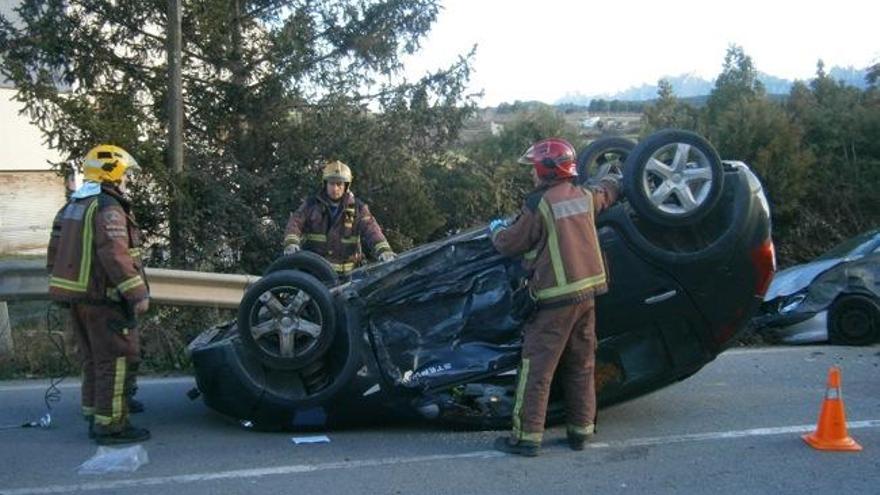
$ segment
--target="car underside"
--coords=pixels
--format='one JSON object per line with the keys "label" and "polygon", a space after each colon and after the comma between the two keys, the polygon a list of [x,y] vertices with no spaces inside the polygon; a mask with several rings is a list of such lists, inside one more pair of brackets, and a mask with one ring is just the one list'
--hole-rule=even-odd
{"label": "car underside", "polygon": [[[227,416],[265,429],[327,427],[399,417],[417,417],[482,428],[498,428],[510,425],[523,325],[535,310],[526,282],[528,277],[518,260],[501,257],[492,245],[486,228],[477,228],[403,253],[395,260],[354,270],[349,281],[340,282],[312,253],[299,253],[279,260],[246,292],[236,321],[206,330],[189,345],[199,388],[207,405]],[[608,293],[597,298],[597,356],[595,377],[600,407],[641,395],[691,376],[731,344],[761,303],[775,266],[766,199],[754,174],[741,162],[721,162],[711,145],[698,136],[682,131],[666,131],[647,137],[637,147],[615,138],[594,143],[579,155],[579,171],[585,180],[609,172],[610,166],[623,167],[625,199],[598,216],[597,225],[610,281]],[[552,421],[562,413],[562,392],[553,386],[548,416]]]}

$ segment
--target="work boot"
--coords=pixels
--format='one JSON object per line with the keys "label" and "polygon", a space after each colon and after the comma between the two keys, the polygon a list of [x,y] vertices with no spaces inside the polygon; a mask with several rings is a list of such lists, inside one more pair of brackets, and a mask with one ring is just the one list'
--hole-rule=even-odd
{"label": "work boot", "polygon": [[494,446],[495,449],[506,453],[519,455],[529,457],[537,457],[540,453],[540,443],[531,441],[522,440],[516,441],[507,435],[496,439]]}
{"label": "work boot", "polygon": [[573,450],[577,451],[581,451],[585,449],[588,440],[595,432],[595,425],[589,425],[581,431],[572,431],[571,429],[567,430],[567,439],[569,447]]}
{"label": "work boot", "polygon": [[136,399],[132,396],[129,396],[127,399],[128,412],[132,414],[136,414],[144,412],[145,408],[142,402]]}
{"label": "work boot", "polygon": [[570,433],[567,436],[568,445],[571,449],[577,451],[581,451],[585,449],[587,441],[591,435],[586,435]]}
{"label": "work boot", "polygon": [[98,426],[95,431],[95,440],[98,445],[113,445],[131,443],[136,443],[148,440],[151,436],[149,430],[142,428],[135,427],[130,424],[126,424],[125,428],[117,432],[101,431],[104,429]]}

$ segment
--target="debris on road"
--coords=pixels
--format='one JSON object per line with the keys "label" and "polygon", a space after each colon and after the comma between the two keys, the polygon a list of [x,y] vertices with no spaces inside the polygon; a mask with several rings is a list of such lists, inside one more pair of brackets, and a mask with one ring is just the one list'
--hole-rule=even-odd
{"label": "debris on road", "polygon": [[305,444],[326,443],[330,443],[329,437],[325,435],[315,435],[317,436],[312,436],[292,437],[291,440],[295,445]]}
{"label": "debris on road", "polygon": [[98,475],[110,473],[127,472],[133,472],[149,462],[149,457],[146,450],[139,444],[133,446],[119,449],[106,447],[102,446],[98,447],[96,454],[77,468],[77,473],[83,475]]}

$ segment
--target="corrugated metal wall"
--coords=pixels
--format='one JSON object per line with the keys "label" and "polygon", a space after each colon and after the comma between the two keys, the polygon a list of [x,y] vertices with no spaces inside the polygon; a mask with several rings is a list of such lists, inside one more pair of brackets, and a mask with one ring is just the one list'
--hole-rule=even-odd
{"label": "corrugated metal wall", "polygon": [[54,216],[65,202],[65,191],[64,180],[53,172],[47,171],[0,171],[0,255],[20,253],[37,254],[46,250]]}

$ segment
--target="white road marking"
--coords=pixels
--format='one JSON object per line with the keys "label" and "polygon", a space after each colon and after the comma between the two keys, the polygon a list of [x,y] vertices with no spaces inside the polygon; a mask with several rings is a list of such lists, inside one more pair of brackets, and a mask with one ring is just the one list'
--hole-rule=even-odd
{"label": "white road marking", "polygon": [[[812,432],[816,429],[816,425],[802,425],[796,426],[771,427],[732,431],[681,435],[624,440],[616,442],[591,442],[586,445],[592,449],[610,448],[622,448],[640,446],[665,445],[678,443],[733,439],[737,438],[754,437]],[[880,428],[880,420],[857,421],[847,422],[848,429],[873,428]]]}
{"label": "white road marking", "polygon": [[[276,475],[285,475],[335,470],[354,469],[466,459],[487,459],[503,457],[508,455],[494,451],[477,451],[459,454],[451,454],[377,459],[282,466],[158,477],[86,483],[69,485],[55,485],[5,490],[0,490],[0,495],[37,495],[102,490],[119,490],[130,488],[181,484],[233,479],[248,479]],[[600,442],[588,443],[590,449],[624,448],[639,446],[652,446],[682,443],[802,433],[814,431],[815,425],[799,425],[704,433],[633,439],[610,442]],[[880,428],[880,419],[848,422],[848,429]]]}
{"label": "white road marking", "polygon": [[232,479],[257,478],[270,475],[283,475],[342,469],[363,468],[448,460],[499,457],[507,455],[496,451],[479,451],[460,454],[422,456],[325,463],[312,465],[295,465],[205,473],[113,481],[87,483],[72,485],[61,485],[0,491],[0,495],[20,495],[66,493],[81,491],[106,490],[117,490],[127,488],[152,486]]}
{"label": "white road marking", "polygon": [[751,354],[782,353],[796,353],[798,352],[808,354],[817,351],[827,354],[832,353],[834,349],[826,346],[780,346],[776,347],[742,348],[733,348],[723,351],[717,358],[734,355]]}

